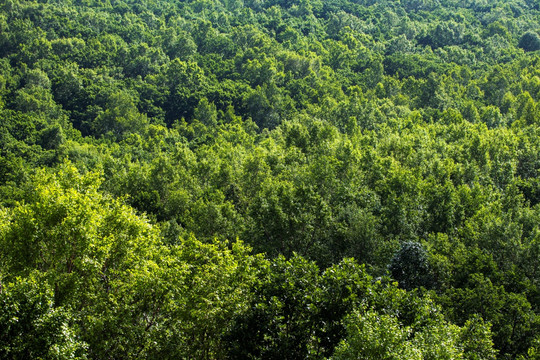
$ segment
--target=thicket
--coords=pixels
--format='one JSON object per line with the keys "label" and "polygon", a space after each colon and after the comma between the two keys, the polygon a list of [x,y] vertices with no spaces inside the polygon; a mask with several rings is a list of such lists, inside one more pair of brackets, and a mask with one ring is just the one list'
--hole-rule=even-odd
{"label": "thicket", "polygon": [[540,3],[536,0],[393,0],[266,0],[179,1],[175,0],[0,0],[0,359],[136,359],[540,359],[540,53]]}

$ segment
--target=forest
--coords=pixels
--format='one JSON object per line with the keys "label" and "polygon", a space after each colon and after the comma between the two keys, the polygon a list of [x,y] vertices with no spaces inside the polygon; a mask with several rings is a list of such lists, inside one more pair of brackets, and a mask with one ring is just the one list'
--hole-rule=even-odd
{"label": "forest", "polygon": [[66,359],[455,360],[539,360],[540,351],[540,0],[0,0],[0,359]]}

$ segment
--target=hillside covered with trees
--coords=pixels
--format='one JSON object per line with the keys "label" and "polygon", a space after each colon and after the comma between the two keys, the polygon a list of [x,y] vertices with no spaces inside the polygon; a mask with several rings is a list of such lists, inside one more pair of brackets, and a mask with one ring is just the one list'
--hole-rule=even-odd
{"label": "hillside covered with trees", "polygon": [[540,0],[0,0],[0,359],[372,359],[451,360],[540,359]]}

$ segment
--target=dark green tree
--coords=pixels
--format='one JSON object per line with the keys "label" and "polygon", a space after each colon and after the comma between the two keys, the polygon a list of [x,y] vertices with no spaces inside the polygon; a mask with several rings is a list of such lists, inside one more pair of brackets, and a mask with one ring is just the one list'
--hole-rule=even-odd
{"label": "dark green tree", "polygon": [[420,243],[414,242],[404,242],[394,255],[389,266],[389,270],[392,277],[398,281],[400,287],[409,290],[421,287],[431,288],[435,285],[431,268],[427,254],[424,248]]}

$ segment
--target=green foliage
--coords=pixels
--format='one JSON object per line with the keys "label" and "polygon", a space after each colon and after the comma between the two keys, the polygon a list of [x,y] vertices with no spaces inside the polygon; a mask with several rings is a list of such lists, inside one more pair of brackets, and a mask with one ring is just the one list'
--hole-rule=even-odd
{"label": "green foliage", "polygon": [[0,320],[2,324],[0,332],[0,357],[14,359],[38,358],[43,359],[86,359],[85,352],[87,345],[81,341],[70,326],[72,313],[65,309],[54,305],[53,291],[40,273],[32,272],[27,278],[16,277],[13,282],[0,281]]}
{"label": "green foliage", "polygon": [[430,288],[434,286],[432,272],[427,255],[421,244],[410,242],[403,243],[392,259],[389,268],[392,277],[398,281],[400,287],[409,290],[420,287]]}
{"label": "green foliage", "polygon": [[410,329],[401,327],[395,317],[389,315],[379,314],[373,311],[367,311],[365,314],[357,313],[348,318],[347,325],[348,335],[349,339],[340,345],[332,359],[351,359],[355,358],[368,359],[383,359],[387,360],[396,359],[423,359],[422,354],[408,339],[410,333]]}
{"label": "green foliage", "polygon": [[0,3],[0,297],[11,305],[3,309],[2,356],[6,358],[327,358],[524,359],[538,356],[539,306],[540,141],[538,107],[540,96],[538,1],[349,1],[127,1],[7,0]]}
{"label": "green foliage", "polygon": [[533,51],[540,50],[540,37],[537,33],[532,31],[529,31],[522,35],[522,36],[519,41],[519,47],[528,52]]}
{"label": "green foliage", "polygon": [[[378,310],[374,309],[359,308],[345,319],[347,334],[346,338],[337,347],[332,359],[350,359],[354,358],[371,359],[462,359],[464,355],[462,344],[463,331],[468,331],[445,321],[442,315],[433,305],[429,299],[423,299],[415,303],[412,298],[405,298],[406,307],[410,307],[408,311],[416,311],[415,320],[410,323],[403,323],[398,311],[392,307]],[[481,344],[476,350],[468,352],[481,359],[485,355],[480,352]],[[488,355],[491,348],[489,342],[486,351]],[[396,312],[387,312],[392,310]]]}
{"label": "green foliage", "polygon": [[[130,358],[151,357],[173,358],[182,357],[214,358],[224,351],[220,338],[234,314],[243,310],[249,298],[249,290],[256,279],[255,265],[262,260],[248,255],[248,250],[240,243],[233,244],[230,250],[224,244],[205,245],[191,238],[170,249],[163,247],[157,240],[157,231],[144,219],[138,218],[128,207],[98,192],[99,178],[96,174],[80,175],[67,164],[58,175],[49,175],[43,171],[35,178],[24,203],[2,213],[1,243],[3,248],[1,260],[6,281],[23,284],[18,288],[8,282],[2,294],[7,296],[5,311],[21,311],[2,315],[8,321],[14,321],[2,335],[4,352],[12,356],[34,356],[36,351],[60,352],[57,358],[72,358],[83,349],[78,338],[86,342],[87,356],[94,358],[109,356]],[[38,275],[45,290],[37,288],[31,291],[26,281]],[[50,327],[34,340],[44,344],[39,347],[29,341],[35,332],[40,333],[40,326]],[[29,338],[17,338],[19,331],[13,326],[22,326]],[[33,309],[33,302],[40,303],[33,314],[21,307],[28,303],[28,310]],[[20,316],[29,317],[25,322],[15,320]],[[69,328],[71,321],[76,334]],[[66,314],[64,308],[74,311]]]}

